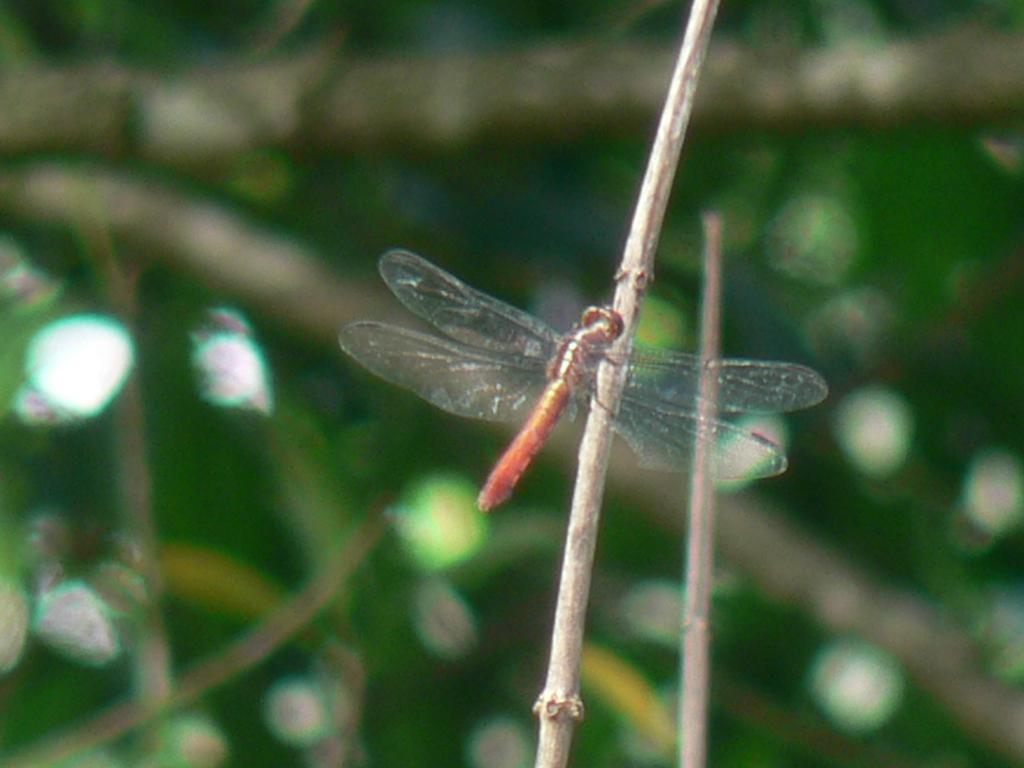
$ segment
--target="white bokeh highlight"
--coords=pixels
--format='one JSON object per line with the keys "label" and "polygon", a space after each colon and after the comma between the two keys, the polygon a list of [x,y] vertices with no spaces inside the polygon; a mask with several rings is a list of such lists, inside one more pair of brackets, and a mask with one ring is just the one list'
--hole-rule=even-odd
{"label": "white bokeh highlight", "polygon": [[90,418],[103,411],[125,383],[134,361],[133,346],[126,330],[119,322],[105,316],[84,314],[64,318],[44,327],[31,341],[27,351],[25,367],[26,380],[15,400],[15,411],[25,423],[64,423]]}
{"label": "white bokeh highlight", "polygon": [[123,647],[110,608],[90,586],[81,581],[69,580],[38,596],[34,616],[33,629],[36,636],[49,647],[71,660],[97,667],[106,665],[118,657]]}
{"label": "white bokeh highlight", "polygon": [[913,417],[910,407],[904,397],[896,391],[882,387],[875,386],[860,389],[846,396],[837,407],[834,427],[838,443],[849,460],[863,474],[876,478],[884,478],[892,475],[903,465],[909,454],[913,432]]}
{"label": "white bokeh highlight", "polygon": [[873,645],[855,640],[846,639],[830,643],[821,650],[813,663],[809,680],[810,690],[822,710],[836,726],[849,732],[863,733],[875,730],[889,721],[898,708],[903,698],[904,680],[901,668],[893,658]]}
{"label": "white bokeh highlight", "polygon": [[767,244],[768,259],[774,268],[794,279],[810,284],[831,286],[839,284],[846,276],[855,261],[859,247],[857,226],[846,204],[838,198],[828,194],[808,193],[792,198],[780,211],[770,226]]}
{"label": "white bokeh highlight", "polygon": [[436,656],[446,659],[457,659],[469,653],[476,644],[478,632],[476,619],[471,607],[459,593],[447,582],[439,578],[424,580],[416,589],[414,600],[414,624],[417,635],[425,647]]}
{"label": "white bokeh highlight", "polygon": [[632,635],[638,638],[673,648],[677,648],[681,629],[681,619],[683,606],[681,585],[668,580],[649,580],[634,585],[623,597],[620,607],[620,612],[627,631]]}
{"label": "white bokeh highlight", "polygon": [[318,683],[309,678],[296,676],[283,679],[270,688],[264,698],[263,707],[264,720],[271,733],[280,741],[293,747],[306,748],[316,744],[329,734],[331,726],[330,708],[324,692]]}
{"label": "white bokeh highlight", "polygon": [[999,536],[1020,525],[1024,515],[1024,464],[1017,454],[998,449],[988,449],[977,454],[972,460],[965,475],[962,493],[962,507],[964,513],[974,526],[990,536]]}
{"label": "white bokeh highlight", "polygon": [[467,746],[467,761],[472,768],[525,768],[532,764],[532,739],[530,733],[522,723],[508,716],[497,716],[479,723],[471,732]]}
{"label": "white bokeh highlight", "polygon": [[192,334],[192,364],[198,375],[201,394],[204,399],[216,406],[254,411],[266,415],[273,411],[273,397],[270,373],[262,350],[253,338],[250,326],[243,316],[233,309],[216,308],[208,311],[208,324]]}

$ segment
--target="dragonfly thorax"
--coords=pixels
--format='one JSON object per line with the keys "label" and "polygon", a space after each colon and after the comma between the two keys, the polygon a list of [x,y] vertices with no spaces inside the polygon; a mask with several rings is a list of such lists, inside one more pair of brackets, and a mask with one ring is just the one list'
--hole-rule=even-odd
{"label": "dragonfly thorax", "polygon": [[587,365],[588,361],[619,336],[624,328],[621,316],[612,309],[605,307],[589,307],[583,313],[577,326],[561,343],[548,368],[548,380],[561,380],[572,386],[578,384],[586,370],[592,367]]}

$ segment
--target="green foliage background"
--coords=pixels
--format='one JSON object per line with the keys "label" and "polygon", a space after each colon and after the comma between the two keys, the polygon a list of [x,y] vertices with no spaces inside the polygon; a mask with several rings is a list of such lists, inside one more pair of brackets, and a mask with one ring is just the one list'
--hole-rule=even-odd
{"label": "green foliage background", "polygon": [[[133,328],[153,515],[167,573],[160,608],[177,674],[236,639],[283,594],[297,591],[375,519],[390,521],[333,601],[297,639],[187,708],[210,716],[230,746],[229,765],[464,766],[471,733],[495,716],[509,717],[532,739],[531,705],[542,684],[572,463],[554,449],[533,468],[512,503],[489,519],[489,534],[470,558],[432,574],[419,567],[391,525],[392,506],[435,477],[471,494],[509,433],[449,416],[364,373],[324,334],[289,320],[291,299],[260,299],[124,236],[83,200],[81,218],[55,223],[2,204],[1,227],[62,289],[49,303],[26,308],[11,299],[0,321],[0,392],[12,397],[23,377],[22,353],[32,330],[71,311],[122,312],[117,281],[136,279]],[[904,594],[946,620],[969,643],[970,667],[1000,695],[1021,697],[1022,665],[1005,662],[1024,646],[1021,525],[987,537],[964,521],[961,496],[972,457],[992,446],[1021,457],[1024,371],[1024,184],[1018,123],[897,119],[887,127],[816,124],[793,115],[790,128],[707,129],[699,116],[686,148],[665,227],[652,296],[666,303],[672,343],[693,348],[702,209],[723,211],[727,245],[725,349],[730,356],[793,359],[823,371],[833,392],[824,404],[790,419],[790,471],[743,491],[742,499],[810,549],[825,548],[820,567],[853,562],[880,603]],[[333,276],[372,303],[378,318],[400,316],[374,273],[377,256],[392,246],[412,249],[479,288],[521,307],[573,316],[573,303],[606,299],[631,215],[655,119],[645,125],[578,125],[571,138],[500,134],[435,149],[397,141],[349,151],[314,144],[258,146],[217,163],[163,162],[125,152],[50,146],[25,152],[4,141],[1,177],[46,161],[72,172],[110,171],[221,209],[261,231],[300,244]],[[683,24],[677,4],[604,2],[168,2],[0,0],[0,58],[7,73],[114,62],[159,79],[326,47],[344,63],[396,56],[484,56],[542,43],[674,45]],[[903,703],[885,724],[864,734],[843,731],[824,712],[807,684],[817,653],[859,628],[830,626],[804,593],[776,589],[726,542],[721,591],[716,595],[711,763],[718,766],[933,765],[1001,766],[1024,754],[964,720],[917,669],[907,675]],[[609,692],[584,689],[589,711],[573,750],[577,766],[669,765],[650,724],[669,705],[677,670],[674,645],[640,640],[621,619],[621,599],[645,580],[678,580],[683,549],[679,506],[654,507],[635,483],[684,489],[682,480],[636,473],[637,482],[610,486],[595,577],[589,640],[623,664]],[[62,514],[73,541],[68,572],[87,574],[113,554],[124,529],[124,403],[74,427],[26,427],[9,414],[0,433],[4,577],[32,592],[32,523],[46,510]],[[923,2],[825,2],[725,3],[715,38],[790,58],[858,43],[867,51],[968,27],[1013,34],[1024,14],[1019,2]],[[124,658],[99,670],[73,664],[31,638],[21,662],[0,680],[0,761],[133,694],[132,642]],[[198,397],[188,337],[209,307],[228,304],[246,312],[272,370],[276,407],[270,418],[218,409]],[[278,681],[318,670],[352,697],[351,731],[339,739],[345,763],[283,746],[264,725],[263,697]],[[834,427],[837,403],[869,384],[889,387],[904,396],[915,424],[908,459],[889,477],[869,478],[841,452]],[[433,653],[416,634],[418,591],[427,578],[441,579],[462,597],[475,619],[476,640],[452,659]],[[845,248],[851,263],[831,280],[796,276],[778,267],[779,237],[829,261]],[[863,321],[825,332],[823,308],[868,289],[878,302]],[[125,766],[164,761],[140,729],[108,746]],[[794,234],[781,225],[786,207],[813,200],[831,207]],[[640,715],[615,695],[628,688],[627,672],[646,684]],[[994,606],[1006,597],[1017,618],[1008,635]],[[298,8],[298,24],[273,37],[289,7]],[[190,591],[182,572],[209,586]],[[768,563],[780,555],[766,544],[760,556]],[[809,584],[835,574],[806,572]],[[992,137],[1010,154],[993,155]],[[245,252],[218,257],[244,263]]]}

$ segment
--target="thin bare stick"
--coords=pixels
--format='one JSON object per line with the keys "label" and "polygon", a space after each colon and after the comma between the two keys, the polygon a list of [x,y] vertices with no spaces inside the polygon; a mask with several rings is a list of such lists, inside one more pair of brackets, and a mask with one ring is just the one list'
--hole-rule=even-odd
{"label": "thin bare stick", "polygon": [[709,610],[713,571],[714,508],[714,480],[710,471],[714,434],[707,427],[713,423],[717,413],[718,379],[714,362],[719,357],[720,341],[721,269],[721,221],[718,214],[708,212],[703,217],[705,243],[701,330],[701,356],[702,370],[699,387],[698,420],[704,429],[698,429],[690,487],[687,542],[686,599],[683,620],[682,665],[683,678],[679,706],[679,764],[681,768],[703,768],[706,761],[707,712],[710,674],[710,629]]}
{"label": "thin bare stick", "polygon": [[[147,597],[146,603],[141,609],[132,650],[136,697],[145,709],[158,709],[170,696],[173,688],[172,653],[161,610],[162,580],[158,562],[158,533],[153,511],[152,475],[148,457],[143,395],[137,366],[130,374],[117,405],[117,458],[120,499],[121,524],[130,544],[135,550],[136,567],[143,576]],[[110,229],[105,224],[106,217],[97,199],[87,195],[84,187],[81,191],[81,209],[80,228],[90,246],[97,269],[104,279],[109,300],[123,322],[134,332],[138,317],[137,272],[122,265],[116,255]]]}
{"label": "thin bare stick", "polygon": [[73,728],[50,737],[2,761],[3,768],[28,768],[50,764],[111,741],[167,712],[192,704],[205,693],[260,663],[306,626],[338,593],[347,580],[369,555],[385,530],[384,518],[374,517],[362,523],[301,591],[274,610],[265,620],[213,657],[194,666],[179,679],[177,687],[159,708],[147,707],[135,700],[117,704]]}
{"label": "thin bare stick", "polygon": [[161,610],[162,582],[158,564],[158,541],[152,511],[152,480],[145,441],[145,423],[142,392],[137,373],[133,373],[126,384],[117,409],[118,453],[124,524],[133,546],[137,547],[139,563],[145,578],[147,598],[137,630],[133,657],[136,695],[143,706],[149,708],[159,707],[170,697],[173,688],[172,667],[172,653]]}
{"label": "thin bare stick", "polygon": [[[584,714],[579,688],[579,673],[586,611],[604,483],[610,447],[612,418],[617,410],[624,381],[624,367],[603,363],[599,368],[595,393],[580,447],[578,469],[565,545],[546,684],[534,708],[541,722],[535,768],[562,768],[567,764],[574,725]],[[653,272],[654,256],[685,133],[692,110],[694,94],[717,9],[717,0],[695,0],[661,117],[619,269],[613,307],[624,320],[624,331],[611,350],[613,359],[625,359],[631,349],[640,301]]]}

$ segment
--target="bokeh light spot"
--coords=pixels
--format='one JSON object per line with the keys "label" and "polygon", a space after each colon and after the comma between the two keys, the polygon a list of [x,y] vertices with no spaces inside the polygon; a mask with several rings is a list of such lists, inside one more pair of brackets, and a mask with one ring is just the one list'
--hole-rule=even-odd
{"label": "bokeh light spot", "polygon": [[201,394],[205,400],[220,407],[246,409],[268,415],[273,409],[273,397],[269,369],[262,350],[253,338],[250,326],[240,312],[226,308],[215,308],[208,313],[208,324],[192,334],[192,363],[198,375]]}
{"label": "bokeh light spot", "polygon": [[325,695],[320,685],[313,680],[302,677],[293,677],[279,680],[267,693],[264,700],[264,720],[269,730],[281,741],[291,746],[303,748],[315,745],[329,733],[331,728],[330,709]]}
{"label": "bokeh light spot", "polygon": [[896,313],[892,300],[885,292],[875,288],[861,288],[843,292],[828,301],[810,316],[806,325],[808,336],[815,350],[822,354],[834,355],[838,352],[845,352],[861,363],[871,361],[884,349],[895,321]]}
{"label": "bokeh light spot", "polygon": [[880,387],[867,387],[852,393],[843,399],[836,410],[835,433],[839,444],[849,459],[861,472],[872,477],[883,478],[889,476],[901,467],[909,454],[913,429],[913,417],[909,406],[903,396],[892,390]]}
{"label": "bokeh light spot", "polygon": [[456,659],[466,654],[475,645],[477,637],[476,621],[470,605],[446,582],[439,579],[430,579],[420,584],[416,590],[414,602],[414,623],[417,634],[425,647],[437,656],[447,659]]}
{"label": "bokeh light spot", "polygon": [[37,600],[33,622],[34,633],[46,644],[69,659],[94,666],[103,666],[117,658],[121,651],[121,644],[108,606],[93,589],[83,582],[71,580],[43,593]]}
{"label": "bokeh light spot", "polygon": [[993,449],[982,452],[973,458],[965,476],[962,494],[962,504],[964,513],[974,526],[990,536],[998,536],[1019,525],[1024,515],[1024,466],[1017,455],[1006,451]]}
{"label": "bokeh light spot", "polygon": [[813,695],[823,710],[837,726],[847,731],[860,733],[874,730],[886,723],[896,711],[902,699],[904,684],[902,672],[897,662],[890,656],[874,646],[854,640],[840,640],[826,646],[819,653],[812,666],[809,683]]}
{"label": "bokeh light spot", "polygon": [[519,722],[508,716],[497,716],[479,723],[471,732],[467,746],[467,759],[472,768],[526,768],[531,762],[531,736],[525,727]]}
{"label": "bokeh light spot", "polygon": [[853,263],[858,249],[857,228],[845,205],[833,197],[821,194],[804,194],[789,201],[781,210],[771,227],[767,247],[770,263],[779,271],[795,279],[808,283],[822,285],[835,285],[843,280]]}
{"label": "bokeh light spot", "polygon": [[175,717],[165,725],[161,732],[162,744],[160,757],[162,765],[186,766],[190,768],[217,768],[226,762],[229,752],[227,741],[222,731],[210,718],[203,715],[190,713]]}
{"label": "bokeh light spot", "polygon": [[652,580],[639,583],[630,589],[623,598],[620,611],[627,628],[634,636],[673,648],[677,648],[681,631],[680,626],[682,611],[682,595],[680,585],[666,580]]}
{"label": "bokeh light spot", "polygon": [[469,558],[482,546],[488,529],[487,518],[477,509],[475,487],[461,477],[445,474],[429,475],[416,483],[405,496],[405,500],[392,510],[402,539],[415,561],[425,570],[440,570]]}
{"label": "bokeh light spot", "polygon": [[25,423],[60,423],[89,418],[101,412],[122,387],[133,364],[133,347],[127,332],[121,324],[109,318],[95,315],[78,315],[61,319],[41,329],[29,344],[26,361],[26,381],[15,400],[15,411]]}

